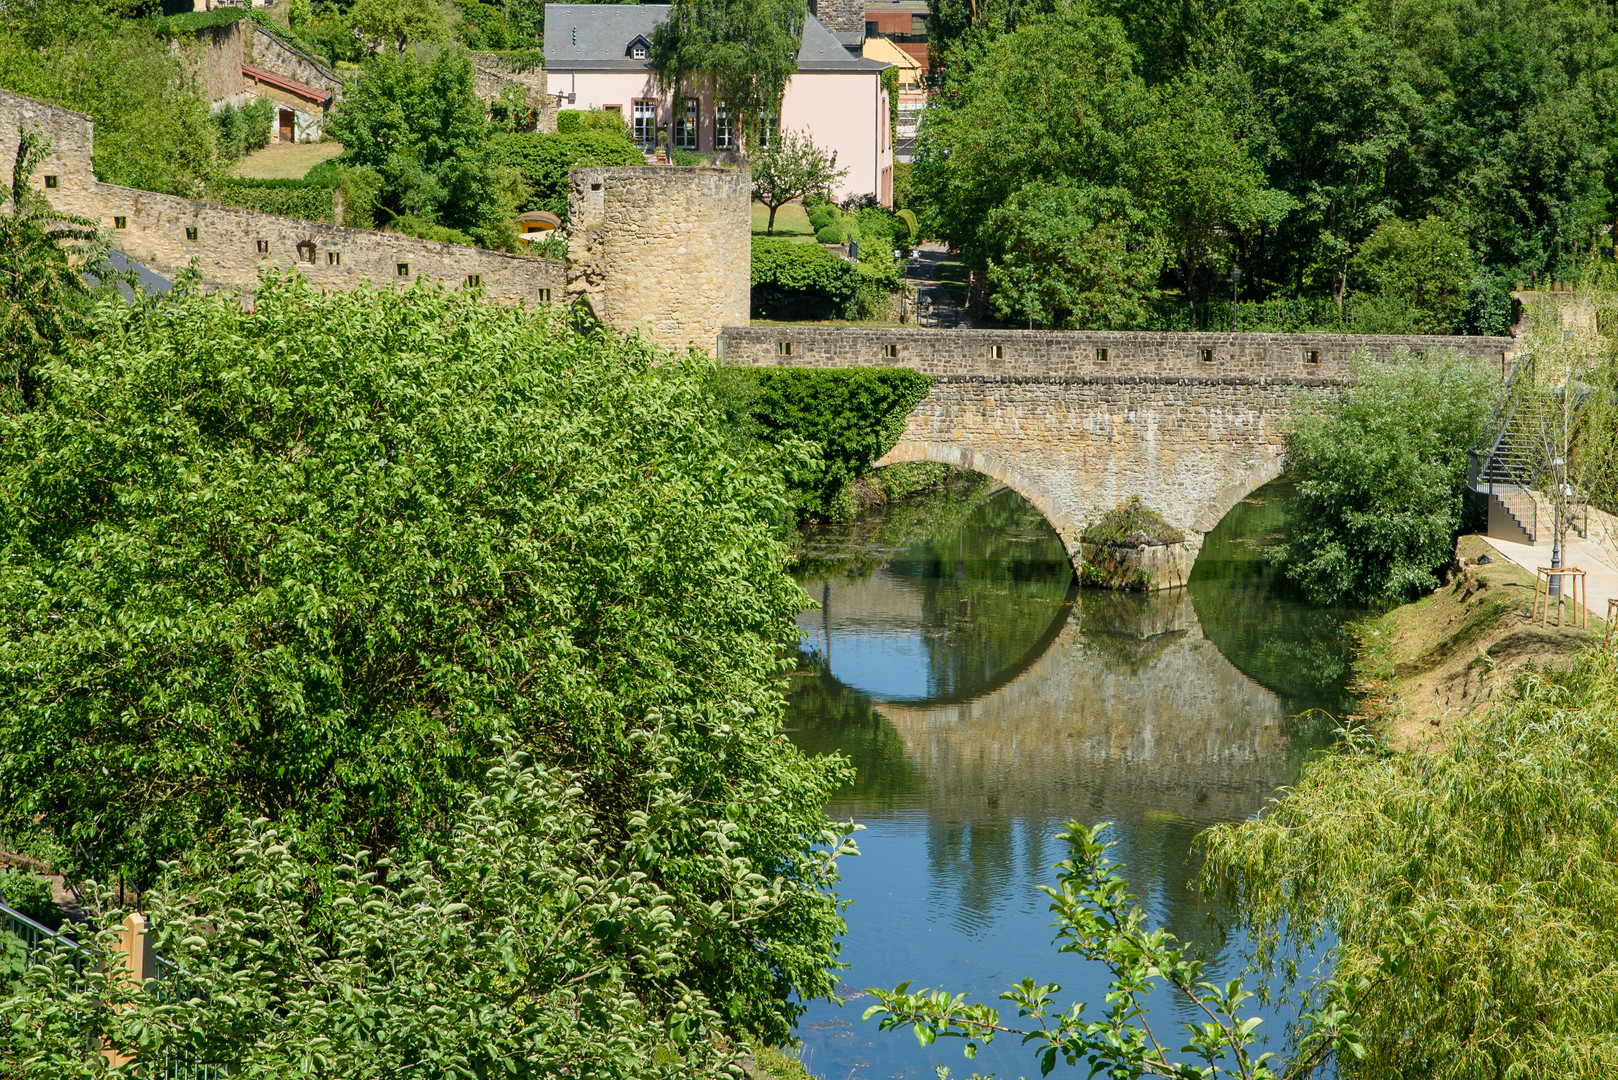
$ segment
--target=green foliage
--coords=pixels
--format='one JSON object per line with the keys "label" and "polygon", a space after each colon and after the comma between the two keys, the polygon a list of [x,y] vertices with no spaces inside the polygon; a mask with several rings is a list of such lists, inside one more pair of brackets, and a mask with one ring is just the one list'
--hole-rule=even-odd
{"label": "green foliage", "polygon": [[232,25],[246,16],[244,8],[222,7],[209,11],[186,12],[154,19],[157,33],[174,40],[184,40],[191,37],[199,30]]}
{"label": "green foliage", "polygon": [[833,169],[831,155],[815,144],[807,131],[782,130],[768,147],[753,151],[749,160],[753,185],[753,198],[770,209],[766,234],[772,236],[775,217],[780,207],[795,199],[829,191],[831,185],[847,173],[847,169]]}
{"label": "green foliage", "polygon": [[752,245],[751,274],[751,309],[754,317],[773,319],[818,319],[855,316],[848,314],[858,308],[864,280],[856,267],[818,244],[800,243],[784,239],[754,238]]}
{"label": "green foliage", "polygon": [[209,183],[206,193],[207,199],[224,205],[241,207],[264,213],[330,223],[333,219],[334,196],[333,187],[304,180],[267,180],[232,178],[216,178]]}
{"label": "green foliage", "polygon": [[476,239],[468,233],[442,225],[416,214],[403,214],[393,219],[390,225],[392,231],[408,236],[445,243],[461,244],[470,246],[476,244]]}
{"label": "green foliage", "polygon": [[104,182],[195,198],[218,164],[216,137],[207,106],[187,76],[183,50],[159,30],[160,20],[119,18],[109,5],[87,0],[8,4],[0,26],[0,87],[89,114],[94,122],[94,165],[97,177]]}
{"label": "green foliage", "polygon": [[[1318,988],[1326,1003],[1304,1018],[1292,1062],[1281,1064],[1272,1053],[1253,1053],[1260,1017],[1245,1015],[1244,1006],[1256,996],[1238,978],[1221,985],[1204,980],[1205,965],[1166,931],[1147,929],[1146,917],[1108,853],[1115,844],[1104,840],[1105,823],[1088,828],[1071,821],[1058,837],[1068,845],[1070,856],[1058,864],[1059,887],[1039,886],[1050,899],[1059,951],[1105,965],[1113,974],[1104,1018],[1086,1019],[1082,1001],[1063,1010],[1054,1000],[1061,987],[1028,978],[1001,994],[1026,1022],[1002,1023],[999,1010],[941,989],[911,993],[907,982],[889,991],[870,989],[878,1003],[865,1010],[864,1019],[879,1017],[882,1031],[910,1028],[924,1047],[943,1037],[962,1038],[967,1059],[999,1035],[1017,1036],[1033,1047],[1043,1077],[1059,1063],[1119,1079],[1143,1076],[1287,1080],[1312,1075],[1334,1056],[1349,1067],[1366,1053],[1332,982]],[[1159,985],[1166,985],[1196,1019],[1183,1024],[1186,1045],[1173,1055],[1145,1021],[1145,1001]]]}
{"label": "green foliage", "polygon": [[1392,333],[1443,334],[1455,332],[1467,310],[1467,289],[1476,272],[1463,234],[1451,223],[1430,217],[1416,224],[1391,217],[1381,222],[1359,247],[1351,266],[1352,283],[1369,295],[1370,303],[1362,302],[1355,322],[1367,332]]}
{"label": "green foliage", "polygon": [[[825,830],[826,850],[783,859],[755,873],[739,842],[747,827],[693,809],[658,769],[640,778],[649,797],[620,827],[593,812],[584,787],[564,770],[540,766],[509,750],[489,768],[483,794],[456,813],[442,840],[414,858],[345,851],[332,865],[311,861],[294,838],[258,822],[232,830],[228,872],[205,882],[168,874],[142,898],[160,956],[186,970],[186,1002],[177,1006],[169,979],[142,986],[96,975],[118,969],[109,948],[121,913],[103,893],[81,974],[62,952],[41,954],[21,987],[0,1000],[0,1052],[16,1080],[104,1076],[103,1045],[126,1052],[140,1075],[187,1056],[249,1076],[287,1076],[305,1072],[378,1080],[399,1075],[548,1077],[568,1074],[587,1059],[590,1076],[619,1080],[732,1077],[741,1049],[734,999],[701,985],[702,955],[729,952],[727,938],[737,926],[771,925],[781,906],[835,881],[835,852],[850,850],[845,833]],[[723,902],[709,908],[687,880],[657,872],[664,858],[701,873]],[[652,761],[669,759],[674,735],[655,732],[647,745]],[[603,841],[603,826],[626,833],[623,849]],[[695,860],[684,827],[706,833]],[[319,908],[310,911],[310,881],[321,881]]]}
{"label": "green foliage", "polygon": [[362,166],[349,166],[340,164],[335,166],[336,187],[344,196],[344,224],[349,227],[360,228],[373,228],[376,224],[378,198],[383,182],[383,176],[377,170]]}
{"label": "green foliage", "polygon": [[796,71],[807,7],[801,0],[672,0],[667,18],[653,30],[650,57],[658,86],[666,93],[697,83],[712,87],[714,101],[723,101],[736,117],[741,145],[752,153],[762,114],[777,112],[788,82]]}
{"label": "green foliage", "polygon": [[1108,511],[1097,521],[1086,526],[1081,535],[1082,543],[1100,546],[1135,548],[1152,545],[1166,545],[1180,543],[1185,539],[1183,532],[1168,524],[1159,513],[1144,505],[1137,495],[1132,497]]}
{"label": "green foliage", "polygon": [[821,244],[837,245],[845,242],[845,236],[841,223],[830,222],[816,230],[815,240]]}
{"label": "green foliage", "polygon": [[1362,1034],[1366,1057],[1344,1071],[1349,1077],[1419,1076],[1445,1080],[1477,1077],[1599,1076],[1618,1068],[1610,1027],[1618,1002],[1609,973],[1618,954],[1618,824],[1610,781],[1618,763],[1618,659],[1592,650],[1562,673],[1525,672],[1500,699],[1451,719],[1445,740],[1424,751],[1388,755],[1364,737],[1306,765],[1296,783],[1258,819],[1207,831],[1207,875],[1236,901],[1260,936],[1260,961],[1275,960],[1285,934],[1304,945],[1330,939],[1337,982]]}
{"label": "green foliage", "polygon": [[8,905],[33,920],[53,929],[59,926],[62,920],[61,912],[55,902],[51,881],[26,870],[0,867],[0,895]]}
{"label": "green foliage", "polygon": [[498,161],[496,132],[476,94],[474,66],[465,52],[445,48],[425,60],[415,52],[384,52],[369,58],[362,74],[346,86],[345,96],[328,123],[327,132],[346,146],[340,163],[373,168],[382,178],[376,205],[386,218],[409,216],[431,225],[467,234],[484,247],[513,248],[516,243],[512,222],[519,206],[528,200],[528,188],[520,173]]}
{"label": "green foliage", "polygon": [[568,134],[587,131],[600,131],[623,134],[628,139],[629,133],[621,112],[616,110],[564,110],[557,115],[557,134]]}
{"label": "green foliage", "polygon": [[901,208],[895,212],[895,217],[904,224],[908,234],[907,240],[914,243],[918,238],[918,221],[914,211],[907,208]]}
{"label": "green foliage", "polygon": [[1005,204],[992,210],[982,229],[994,306],[1001,318],[1056,329],[1127,329],[1143,325],[1157,296],[1156,281],[1163,259],[1144,215],[1138,211],[1126,191],[1115,188],[1074,188],[1033,181],[1012,195]]}
{"label": "green foliage", "polygon": [[433,0],[355,0],[346,15],[346,25],[374,49],[389,44],[402,53],[412,42],[444,42],[449,35],[442,7]]}
{"label": "green foliage", "polygon": [[[532,192],[522,209],[548,211],[567,221],[568,171],[574,167],[640,165],[645,161],[642,152],[634,143],[621,119],[608,124],[570,125],[568,130],[550,134],[531,132],[508,135],[497,142],[495,153],[497,161],[520,172]],[[605,113],[564,112],[560,116],[607,117]]]}
{"label": "green foliage", "polygon": [[268,145],[276,110],[275,100],[267,97],[258,97],[239,107],[227,104],[212,115],[216,127],[221,161],[232,162],[253,151]]}
{"label": "green foliage", "polygon": [[1438,586],[1438,570],[1450,561],[1464,512],[1468,455],[1490,421],[1498,396],[1497,378],[1457,352],[1424,359],[1405,354],[1387,363],[1362,362],[1355,365],[1356,383],[1342,398],[1322,404],[1302,402],[1286,444],[1287,466],[1302,479],[1291,505],[1285,539],[1271,554],[1315,603],[1389,604],[1411,599]]}
{"label": "green foliage", "polygon": [[49,152],[49,143],[34,129],[25,125],[20,128],[6,212],[0,214],[0,391],[6,407],[32,407],[40,403],[39,369],[53,357],[59,356],[71,340],[89,333],[86,274],[110,279],[106,263],[107,245],[95,221],[55,213],[44,196],[30,186],[33,173]]}
{"label": "green foliage", "polygon": [[875,461],[894,446],[903,430],[905,418],[931,387],[931,377],[903,368],[800,369],[796,368],[726,368],[722,378],[730,399],[729,409],[739,427],[765,443],[788,448],[808,442],[820,455],[813,467],[798,472],[790,480],[795,504],[801,516],[832,517],[838,496],[848,484],[867,473]]}

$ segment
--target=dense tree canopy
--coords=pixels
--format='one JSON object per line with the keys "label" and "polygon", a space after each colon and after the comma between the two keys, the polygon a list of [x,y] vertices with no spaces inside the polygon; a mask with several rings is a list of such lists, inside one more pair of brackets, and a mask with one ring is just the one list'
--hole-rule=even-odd
{"label": "dense tree canopy", "polygon": [[1610,227],[1618,216],[1615,26],[1606,7],[1591,0],[1449,0],[1395,11],[1371,0],[1304,6],[1274,0],[1083,2],[1054,11],[1039,3],[973,3],[933,0],[930,33],[943,86],[919,136],[916,180],[935,229],[981,266],[987,258],[977,233],[988,212],[1030,179],[1077,184],[1128,182],[1175,252],[1164,281],[1200,299],[1239,262],[1244,297],[1324,297],[1339,302],[1382,292],[1355,282],[1355,258],[1384,219],[1441,222],[1461,238],[1473,269],[1462,304],[1403,295],[1397,301],[1422,309],[1415,321],[1452,330],[1502,331],[1511,281],[1547,274],[1568,278],[1593,255],[1610,253]]}
{"label": "dense tree canopy", "polygon": [[[782,704],[775,682],[803,595],[783,570],[789,500],[772,457],[793,449],[736,444],[707,388],[707,367],[604,332],[577,332],[555,317],[488,305],[474,292],[315,293],[298,278],[267,277],[250,311],[227,295],[101,309],[94,335],[40,368],[40,407],[0,412],[0,603],[10,630],[0,649],[0,831],[57,858],[70,873],[154,882],[159,859],[206,877],[229,858],[231,831],[247,819],[270,818],[314,868],[363,848],[401,860],[431,859],[508,745],[557,775],[544,785],[591,823],[570,841],[590,856],[557,856],[584,874],[625,862],[691,938],[658,964],[663,991],[704,993],[736,1036],[781,1041],[802,997],[829,992],[838,918],[807,849],[821,838],[823,803],[841,768],[806,760],[777,733]],[[770,896],[744,918],[728,905],[759,882]]]}
{"label": "dense tree canopy", "polygon": [[672,0],[667,17],[652,33],[651,58],[659,85],[670,91],[698,82],[712,84],[715,100],[723,103],[736,119],[743,146],[751,146],[765,114],[777,113],[788,81],[795,72],[807,10],[804,0]]}

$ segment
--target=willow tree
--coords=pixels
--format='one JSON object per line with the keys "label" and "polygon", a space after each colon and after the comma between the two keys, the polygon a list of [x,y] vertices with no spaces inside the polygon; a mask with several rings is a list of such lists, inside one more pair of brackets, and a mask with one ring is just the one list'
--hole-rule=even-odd
{"label": "willow tree", "polygon": [[650,54],[659,89],[677,94],[681,87],[704,82],[712,86],[715,98],[735,120],[742,147],[755,143],[763,117],[777,111],[787,84],[797,69],[797,61],[807,9],[803,0],[673,0],[666,20],[653,31]]}

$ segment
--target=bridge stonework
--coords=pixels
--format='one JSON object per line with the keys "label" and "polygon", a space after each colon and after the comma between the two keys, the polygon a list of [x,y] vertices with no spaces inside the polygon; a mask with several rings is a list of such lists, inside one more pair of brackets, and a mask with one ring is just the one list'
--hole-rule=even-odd
{"label": "bridge stonework", "polygon": [[1502,370],[1515,345],[1512,338],[1318,335],[839,329],[807,327],[731,327],[720,335],[720,355],[728,364],[811,367],[901,365],[935,376],[929,395],[912,411],[899,441],[878,465],[915,460],[947,463],[989,475],[1019,492],[1045,515],[1078,565],[1084,526],[1133,494],[1185,531],[1193,559],[1204,537],[1236,503],[1283,471],[1283,433],[1298,396],[1333,392],[1352,380],[1351,356],[1388,360],[1400,350],[1458,349],[1491,370]]}

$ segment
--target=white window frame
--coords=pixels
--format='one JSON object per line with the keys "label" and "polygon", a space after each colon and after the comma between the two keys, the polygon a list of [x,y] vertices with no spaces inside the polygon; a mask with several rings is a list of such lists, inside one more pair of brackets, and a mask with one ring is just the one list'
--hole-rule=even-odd
{"label": "white window frame", "polygon": [[634,99],[631,104],[632,126],[632,136],[635,142],[645,150],[656,146],[656,99]]}
{"label": "white window frame", "polygon": [[695,151],[699,149],[698,119],[700,114],[699,100],[694,97],[680,99],[680,107],[675,119],[675,130],[673,134],[673,144],[675,148],[687,151]]}
{"label": "white window frame", "polygon": [[780,120],[778,112],[765,112],[761,110],[759,116],[759,149],[769,149],[780,134]]}
{"label": "white window frame", "polygon": [[631,54],[633,59],[639,60],[643,60],[647,58],[647,48],[643,45],[638,44],[632,47]]}
{"label": "white window frame", "polygon": [[716,106],[715,113],[715,149],[723,151],[733,151],[737,149],[737,133],[735,121],[729,116],[727,107],[721,103]]}

